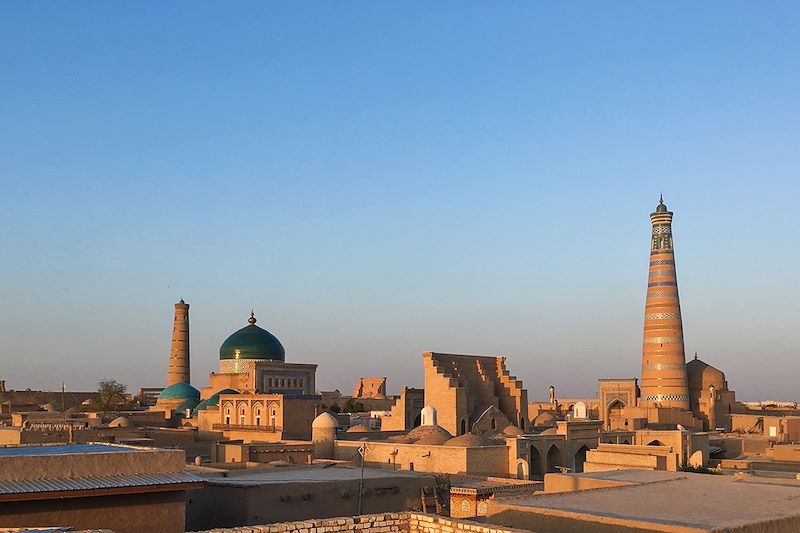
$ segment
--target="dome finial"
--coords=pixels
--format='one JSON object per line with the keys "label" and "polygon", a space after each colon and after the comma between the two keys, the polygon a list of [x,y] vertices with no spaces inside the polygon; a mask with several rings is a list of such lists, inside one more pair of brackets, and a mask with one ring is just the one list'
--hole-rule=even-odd
{"label": "dome finial", "polygon": [[251,312],[248,322],[251,325],[255,325],[255,324],[257,321],[254,315],[254,311],[252,309]]}

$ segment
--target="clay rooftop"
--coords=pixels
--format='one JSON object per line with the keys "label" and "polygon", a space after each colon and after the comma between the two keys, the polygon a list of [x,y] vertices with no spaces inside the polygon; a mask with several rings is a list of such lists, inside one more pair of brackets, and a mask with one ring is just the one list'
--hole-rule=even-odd
{"label": "clay rooftop", "polygon": [[[322,465],[300,465],[292,467],[257,468],[251,469],[223,471],[206,468],[195,468],[190,465],[187,469],[203,478],[211,485],[242,486],[253,486],[269,484],[300,483],[317,483],[355,480],[359,480],[361,469],[338,465],[334,466]],[[424,474],[405,471],[364,468],[364,479],[385,479],[403,477],[418,477]]]}
{"label": "clay rooftop", "polygon": [[536,514],[552,514],[590,521],[599,520],[620,525],[640,524],[645,526],[647,531],[719,531],[793,517],[800,521],[800,483],[776,483],[763,479],[741,479],[731,476],[685,473],[627,470],[608,472],[576,474],[574,476],[631,483],[627,485],[574,492],[546,494],[536,496],[503,500],[502,504],[518,510],[529,509]]}
{"label": "clay rooftop", "polygon": [[45,444],[4,446],[0,447],[0,457],[31,456],[66,455],[73,454],[108,453],[124,453],[137,451],[137,448],[109,444],[90,443],[86,444]]}

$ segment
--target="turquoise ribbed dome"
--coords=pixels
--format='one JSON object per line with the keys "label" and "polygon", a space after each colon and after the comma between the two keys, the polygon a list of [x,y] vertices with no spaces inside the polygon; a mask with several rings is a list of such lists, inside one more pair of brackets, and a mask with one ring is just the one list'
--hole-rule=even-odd
{"label": "turquoise ribbed dome", "polygon": [[158,396],[159,399],[194,399],[199,400],[200,396],[200,392],[198,390],[187,383],[183,382],[179,382],[165,388]]}
{"label": "turquoise ribbed dome", "polygon": [[199,401],[198,399],[186,399],[177,406],[175,407],[174,411],[178,413],[184,413],[188,409],[192,410],[198,405]]}
{"label": "turquoise ribbed dome", "polygon": [[255,325],[256,320],[252,312],[248,320],[249,325],[231,334],[223,343],[220,348],[220,360],[227,360],[244,359],[249,360],[266,360],[285,361],[285,349],[277,338],[269,332]]}
{"label": "turquoise ribbed dome", "polygon": [[217,392],[207,399],[200,402],[194,408],[192,413],[192,417],[196,416],[199,411],[207,409],[217,407],[219,400],[219,396],[225,394],[240,394],[239,391],[232,389],[224,389]]}

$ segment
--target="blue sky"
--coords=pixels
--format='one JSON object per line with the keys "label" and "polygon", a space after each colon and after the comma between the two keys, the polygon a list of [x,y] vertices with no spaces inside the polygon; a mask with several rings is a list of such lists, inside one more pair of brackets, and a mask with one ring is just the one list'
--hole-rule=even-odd
{"label": "blue sky", "polygon": [[598,377],[638,377],[649,240],[649,217],[661,191],[675,215],[674,233],[687,351],[724,370],[741,399],[798,399],[798,215],[800,152],[800,9],[794,2],[655,2],[483,3],[295,2],[48,3],[4,2],[0,8],[0,346],[3,376],[11,387],[92,389],[101,378],[116,377],[132,389],[164,383],[174,301],[190,302],[193,382],[204,386],[225,336],[244,325],[250,309],[284,343],[289,361],[318,363],[319,386],[349,391],[358,375],[386,375],[391,389],[420,384],[422,350],[507,355],[509,369],[524,381],[531,398],[544,398],[551,383],[561,396],[593,395]]}

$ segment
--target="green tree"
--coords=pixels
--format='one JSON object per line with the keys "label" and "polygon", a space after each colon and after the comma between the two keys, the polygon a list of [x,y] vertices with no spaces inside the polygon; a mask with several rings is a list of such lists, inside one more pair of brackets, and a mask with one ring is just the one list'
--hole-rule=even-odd
{"label": "green tree", "polygon": [[118,410],[126,407],[128,403],[126,395],[127,386],[112,379],[103,379],[98,384],[99,386],[96,395],[92,400],[92,409],[96,411],[107,411]]}
{"label": "green tree", "polygon": [[349,398],[342,407],[342,411],[346,413],[351,413],[364,412],[365,408],[364,404],[353,399],[353,398]]}

